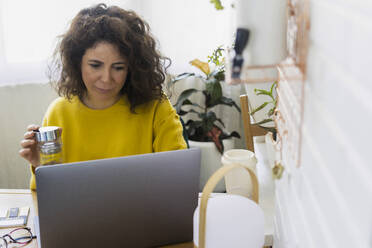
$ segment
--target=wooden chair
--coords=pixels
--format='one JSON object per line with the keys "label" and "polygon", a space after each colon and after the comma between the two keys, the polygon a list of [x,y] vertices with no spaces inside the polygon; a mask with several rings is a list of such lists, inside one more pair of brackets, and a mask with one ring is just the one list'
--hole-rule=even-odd
{"label": "wooden chair", "polygon": [[251,118],[249,113],[248,96],[246,95],[241,95],[240,98],[241,108],[241,112],[243,120],[244,128],[244,133],[246,142],[246,146],[248,150],[254,152],[254,146],[253,137],[256,136],[261,136],[265,135],[268,131],[256,125],[252,125],[251,122]]}

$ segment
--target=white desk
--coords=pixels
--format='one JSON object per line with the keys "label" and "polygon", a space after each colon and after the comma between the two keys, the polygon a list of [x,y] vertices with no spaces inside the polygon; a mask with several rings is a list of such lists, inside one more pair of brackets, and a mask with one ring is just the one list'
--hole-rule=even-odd
{"label": "white desk", "polygon": [[266,143],[259,143],[255,142],[255,154],[258,161],[257,166],[257,175],[259,183],[259,206],[263,209],[265,217],[265,246],[273,246],[274,223],[275,203],[275,185],[274,180],[272,177],[272,171],[267,158]]}

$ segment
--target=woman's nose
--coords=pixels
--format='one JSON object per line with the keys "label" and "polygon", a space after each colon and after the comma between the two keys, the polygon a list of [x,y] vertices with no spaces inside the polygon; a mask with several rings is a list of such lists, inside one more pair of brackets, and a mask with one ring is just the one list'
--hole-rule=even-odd
{"label": "woman's nose", "polygon": [[110,68],[104,68],[101,75],[101,80],[106,83],[110,81],[111,77],[111,72]]}

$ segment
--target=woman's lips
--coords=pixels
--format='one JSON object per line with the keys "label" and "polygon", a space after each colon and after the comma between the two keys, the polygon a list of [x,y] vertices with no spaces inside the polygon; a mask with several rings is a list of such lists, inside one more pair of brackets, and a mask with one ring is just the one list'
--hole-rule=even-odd
{"label": "woman's lips", "polygon": [[112,91],[113,89],[114,88],[105,89],[97,87],[95,87],[98,92],[106,94],[104,93],[108,93]]}

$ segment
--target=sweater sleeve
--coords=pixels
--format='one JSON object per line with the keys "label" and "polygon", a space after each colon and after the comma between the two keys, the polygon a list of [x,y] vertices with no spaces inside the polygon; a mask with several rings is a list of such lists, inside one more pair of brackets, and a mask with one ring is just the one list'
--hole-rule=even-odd
{"label": "sweater sleeve", "polygon": [[183,128],[180,119],[175,110],[168,99],[163,99],[165,100],[160,101],[156,109],[154,120],[154,130],[153,151],[156,152],[168,151],[173,150],[186,149],[187,147],[186,143],[183,137]]}

